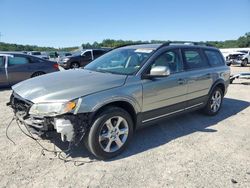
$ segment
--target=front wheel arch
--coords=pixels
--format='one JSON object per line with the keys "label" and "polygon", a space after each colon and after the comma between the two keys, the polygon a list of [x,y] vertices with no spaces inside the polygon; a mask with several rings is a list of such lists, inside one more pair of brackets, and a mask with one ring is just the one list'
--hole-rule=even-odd
{"label": "front wheel arch", "polygon": [[136,129],[136,126],[138,122],[137,115],[136,111],[135,110],[133,105],[128,102],[122,101],[113,101],[115,102],[111,102],[104,105],[99,108],[94,112],[92,114],[91,120],[92,122],[95,118],[97,116],[101,113],[106,109],[110,107],[117,107],[121,108],[130,114],[131,118],[132,118],[133,122],[134,129]]}

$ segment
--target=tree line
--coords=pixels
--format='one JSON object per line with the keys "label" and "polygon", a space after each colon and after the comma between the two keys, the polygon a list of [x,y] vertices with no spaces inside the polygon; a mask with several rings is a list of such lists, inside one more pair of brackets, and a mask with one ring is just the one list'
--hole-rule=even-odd
{"label": "tree line", "polygon": [[[111,47],[112,48],[121,46],[129,44],[135,44],[154,43],[161,43],[168,42],[170,41],[154,40],[149,41],[145,41],[137,40],[139,41],[125,40],[104,39],[102,42],[84,43],[80,46],[84,49],[93,48]],[[79,49],[79,47],[71,47],[61,48],[45,47],[41,47],[34,45],[23,45],[6,43],[0,42],[0,51],[73,51]],[[245,35],[240,37],[236,40],[216,41],[207,41],[206,43],[218,48],[237,48],[250,47],[250,32],[247,32]]]}

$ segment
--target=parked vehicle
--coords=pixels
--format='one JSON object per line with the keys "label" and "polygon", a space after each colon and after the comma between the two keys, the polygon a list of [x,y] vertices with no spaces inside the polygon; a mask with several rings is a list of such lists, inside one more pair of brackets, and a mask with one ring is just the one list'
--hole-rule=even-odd
{"label": "parked vehicle", "polygon": [[5,54],[0,54],[0,87],[7,87],[15,84],[21,81],[44,74],[52,72],[58,71],[58,64],[47,60],[28,55],[20,53],[21,54],[15,53],[3,53]]}
{"label": "parked vehicle", "polygon": [[69,147],[80,142],[81,138],[85,139],[86,148],[95,156],[100,159],[108,159],[116,156],[124,150],[131,139],[135,130],[163,119],[185,112],[201,109],[208,115],[215,115],[219,112],[230,81],[230,68],[226,66],[224,58],[218,49],[199,45],[174,45],[167,44],[150,44],[126,46],[112,50],[89,64],[83,69],[64,71],[28,80],[12,87],[13,91],[9,104],[13,108],[16,118],[28,127],[31,133],[42,135],[47,134],[51,131],[56,131],[61,134],[62,141],[69,141]]}
{"label": "parked vehicle", "polygon": [[30,51],[32,52],[27,52],[28,55],[31,55],[41,58],[48,60],[49,60],[49,58],[47,54],[45,53],[44,53],[37,51]]}
{"label": "parked vehicle", "polygon": [[68,69],[83,67],[89,63],[93,60],[99,57],[109,51],[109,49],[87,49],[89,50],[84,50],[81,54],[77,55],[75,55],[63,58],[62,60],[58,62],[63,68]]}
{"label": "parked vehicle", "polygon": [[235,52],[231,53],[226,57],[227,65],[229,66],[233,64],[234,65],[248,66],[247,65],[249,56],[249,52],[248,54],[241,51],[242,52],[238,51],[240,52]]}
{"label": "parked vehicle", "polygon": [[73,55],[72,53],[68,52],[59,52],[59,57],[58,55],[57,62],[59,63],[63,61],[64,59],[69,58]]}
{"label": "parked vehicle", "polygon": [[242,60],[242,64],[243,66],[247,66],[248,63],[250,63],[250,51],[245,51],[247,50],[243,51],[240,51],[245,53],[246,54],[242,55],[241,60]]}

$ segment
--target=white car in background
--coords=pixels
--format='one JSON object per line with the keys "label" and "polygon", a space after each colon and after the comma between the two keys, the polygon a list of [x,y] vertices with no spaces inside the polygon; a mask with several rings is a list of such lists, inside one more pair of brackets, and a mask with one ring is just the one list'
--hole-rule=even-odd
{"label": "white car in background", "polygon": [[238,52],[245,53],[241,58],[242,62],[243,65],[246,66],[247,66],[248,63],[250,63],[250,50],[246,51],[248,50],[243,50]]}
{"label": "white car in background", "polygon": [[242,52],[244,51],[235,51],[237,52],[233,52],[227,55],[226,57],[226,61],[228,66],[232,65],[236,65],[247,66],[248,62],[249,62],[247,58],[247,54],[249,57],[249,52],[247,53]]}
{"label": "white car in background", "polygon": [[49,60],[49,59],[48,55],[44,52],[35,51],[31,51],[26,53],[29,55],[32,55],[38,57],[48,60]]}

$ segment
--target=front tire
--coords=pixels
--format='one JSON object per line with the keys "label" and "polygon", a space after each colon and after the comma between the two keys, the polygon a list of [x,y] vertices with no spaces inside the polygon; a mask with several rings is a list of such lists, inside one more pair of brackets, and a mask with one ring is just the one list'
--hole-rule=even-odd
{"label": "front tire", "polygon": [[246,59],[244,59],[241,64],[241,66],[247,66],[248,62],[248,60]]}
{"label": "front tire", "polygon": [[72,64],[71,62],[70,68],[72,69],[76,69],[80,67],[79,63],[75,62],[73,62]]}
{"label": "front tire", "polygon": [[215,115],[220,111],[223,100],[223,94],[222,90],[218,87],[216,87],[211,93],[209,97],[208,101],[204,109],[204,113],[208,115],[213,116]]}
{"label": "front tire", "polygon": [[107,107],[102,112],[97,115],[90,129],[89,133],[86,138],[87,139],[85,143],[87,148],[96,158],[101,159],[109,159],[114,157],[120,154],[126,147],[132,137],[133,133],[133,122],[130,114],[121,108],[117,107]]}

